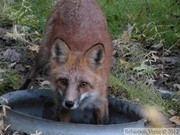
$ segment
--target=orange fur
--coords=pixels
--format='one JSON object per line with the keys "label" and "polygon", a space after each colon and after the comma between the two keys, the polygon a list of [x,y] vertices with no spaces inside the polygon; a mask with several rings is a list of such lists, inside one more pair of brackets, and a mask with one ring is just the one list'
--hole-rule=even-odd
{"label": "orange fur", "polygon": [[22,85],[20,89],[24,89],[27,88],[37,75],[38,72],[43,69],[46,65],[50,64],[50,69],[49,73],[51,78],[52,83],[56,91],[55,93],[60,101],[56,99],[57,104],[57,108],[59,105],[59,101],[63,105],[59,107],[58,112],[60,114],[59,118],[63,121],[70,121],[69,114],[70,109],[73,109],[79,107],[83,109],[88,108],[94,109],[94,113],[98,124],[108,123],[108,115],[107,88],[107,83],[112,61],[112,45],[108,30],[107,23],[104,15],[96,1],[97,0],[59,0],[59,1],[49,16],[47,21],[43,44],[40,48],[39,52],[37,56],[35,65],[26,77],[24,84]]}

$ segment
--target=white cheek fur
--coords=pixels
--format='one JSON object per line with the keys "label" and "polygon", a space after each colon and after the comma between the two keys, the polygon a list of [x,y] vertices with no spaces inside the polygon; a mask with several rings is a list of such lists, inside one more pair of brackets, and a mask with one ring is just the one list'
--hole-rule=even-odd
{"label": "white cheek fur", "polygon": [[102,102],[102,97],[100,97],[98,91],[94,90],[92,93],[88,92],[84,93],[80,98],[80,103],[79,108],[83,110],[83,109],[87,108],[90,109],[94,108],[98,108],[99,106]]}
{"label": "white cheek fur", "polygon": [[80,102],[84,100],[84,99],[90,95],[89,92],[87,92],[83,94],[80,98]]}

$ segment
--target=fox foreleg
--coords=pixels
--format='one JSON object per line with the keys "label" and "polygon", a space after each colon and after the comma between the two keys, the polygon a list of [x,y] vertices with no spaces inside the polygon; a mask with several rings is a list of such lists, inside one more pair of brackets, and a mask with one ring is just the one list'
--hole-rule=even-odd
{"label": "fox foreleg", "polygon": [[62,107],[60,107],[59,109],[58,107],[57,114],[57,120],[63,122],[70,122],[71,118],[70,117],[70,110]]}
{"label": "fox foreleg", "polygon": [[95,109],[94,110],[94,115],[96,124],[108,124],[109,122],[109,114],[108,105],[108,101],[106,101],[106,102],[102,104],[99,108]]}

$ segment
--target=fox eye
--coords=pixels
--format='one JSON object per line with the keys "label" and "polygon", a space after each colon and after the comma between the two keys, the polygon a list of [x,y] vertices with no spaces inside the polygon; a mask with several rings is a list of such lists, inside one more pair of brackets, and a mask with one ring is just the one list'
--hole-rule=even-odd
{"label": "fox eye", "polygon": [[85,88],[87,86],[87,82],[81,82],[80,85],[81,88]]}
{"label": "fox eye", "polygon": [[62,85],[67,86],[68,84],[68,80],[66,79],[59,79],[59,81]]}

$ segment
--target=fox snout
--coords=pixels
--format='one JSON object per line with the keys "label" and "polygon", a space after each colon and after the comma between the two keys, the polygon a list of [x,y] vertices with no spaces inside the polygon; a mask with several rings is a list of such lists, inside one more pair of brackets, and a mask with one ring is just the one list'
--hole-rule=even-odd
{"label": "fox snout", "polygon": [[67,92],[63,92],[62,90],[58,89],[56,89],[57,96],[58,94],[60,97],[58,103],[59,101],[60,105],[67,109],[74,109],[78,108],[80,103],[80,98],[79,100],[78,96],[74,96],[79,93],[75,92],[74,94],[70,94]]}
{"label": "fox snout", "polygon": [[65,101],[65,107],[70,108],[74,106],[74,102],[72,101]]}
{"label": "fox snout", "polygon": [[99,95],[97,91],[92,91],[94,92],[87,92],[83,94],[79,97],[76,97],[78,98],[72,100],[72,98],[70,101],[70,99],[66,97],[67,95],[66,96],[62,97],[60,97],[64,99],[60,101],[62,106],[67,109],[76,109],[78,108],[82,110],[86,108],[92,109],[93,108],[99,108],[97,107],[101,106],[102,102],[105,100],[104,97],[99,97]]}
{"label": "fox snout", "polygon": [[79,105],[78,100],[71,101],[69,100],[65,100],[62,102],[62,106],[66,108],[67,109],[74,109],[78,108]]}

